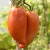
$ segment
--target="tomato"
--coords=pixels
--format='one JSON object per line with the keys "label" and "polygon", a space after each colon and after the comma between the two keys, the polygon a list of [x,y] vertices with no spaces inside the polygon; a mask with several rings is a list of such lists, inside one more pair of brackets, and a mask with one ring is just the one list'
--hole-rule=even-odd
{"label": "tomato", "polygon": [[19,47],[22,48],[23,48],[29,45],[33,40],[36,36],[38,30],[39,22],[39,18],[38,14],[34,11],[27,11],[22,7],[17,7],[19,8],[14,7],[12,8],[11,9],[8,15],[8,27],[10,34],[13,38],[18,44]]}
{"label": "tomato", "polygon": [[26,29],[27,21],[27,17],[25,9],[22,7],[17,7],[19,8],[12,7],[9,12],[8,17],[8,27],[10,34],[16,42],[24,44],[26,43],[25,39],[26,35],[26,31],[27,27]]}

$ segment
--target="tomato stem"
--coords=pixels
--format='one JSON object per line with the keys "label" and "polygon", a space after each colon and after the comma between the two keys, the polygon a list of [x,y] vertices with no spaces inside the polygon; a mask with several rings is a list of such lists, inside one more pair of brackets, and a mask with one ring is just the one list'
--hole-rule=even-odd
{"label": "tomato stem", "polygon": [[29,6],[29,10],[33,10],[32,6],[30,6],[27,2],[26,4],[25,0],[10,0],[12,3],[12,5],[17,7],[22,6],[25,4],[25,5]]}
{"label": "tomato stem", "polygon": [[30,5],[25,2],[25,0],[23,0],[23,4],[27,4],[25,5],[29,6],[30,10],[34,10],[33,9]]}

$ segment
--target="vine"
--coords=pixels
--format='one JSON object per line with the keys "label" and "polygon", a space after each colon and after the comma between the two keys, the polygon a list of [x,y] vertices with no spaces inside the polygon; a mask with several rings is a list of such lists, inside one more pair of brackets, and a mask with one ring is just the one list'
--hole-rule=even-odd
{"label": "vine", "polygon": [[33,10],[33,7],[26,3],[25,0],[10,0],[13,6],[18,7],[26,5],[29,7],[29,10]]}

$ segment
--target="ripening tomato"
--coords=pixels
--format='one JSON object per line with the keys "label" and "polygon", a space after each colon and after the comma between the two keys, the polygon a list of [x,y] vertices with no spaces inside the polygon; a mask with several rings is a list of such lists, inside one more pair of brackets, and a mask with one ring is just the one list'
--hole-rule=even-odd
{"label": "ripening tomato", "polygon": [[33,40],[36,36],[37,31],[38,31],[39,19],[39,18],[36,12],[32,11],[31,12],[29,11],[25,12],[27,13],[27,26],[26,39],[26,45],[20,44],[19,45],[20,49],[21,48],[28,46]]}
{"label": "ripening tomato", "polygon": [[9,12],[8,17],[8,27],[10,34],[16,42],[24,44],[26,43],[25,36],[26,38],[26,31],[27,27],[26,29],[27,23],[27,17],[25,9],[22,7],[17,7],[19,8],[12,7]]}
{"label": "ripening tomato", "polygon": [[10,34],[17,43],[18,41],[18,46],[21,48],[23,48],[29,45],[33,40],[36,36],[37,30],[38,32],[39,19],[39,18],[36,12],[34,11],[27,11],[22,7],[14,8],[16,7],[12,8],[11,9],[8,15],[8,27]]}

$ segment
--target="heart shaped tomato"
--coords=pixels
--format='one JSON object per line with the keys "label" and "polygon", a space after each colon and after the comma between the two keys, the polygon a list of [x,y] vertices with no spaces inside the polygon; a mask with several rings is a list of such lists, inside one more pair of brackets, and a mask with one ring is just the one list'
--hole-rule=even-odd
{"label": "heart shaped tomato", "polygon": [[38,32],[39,19],[38,14],[34,11],[27,11],[22,7],[14,8],[16,7],[12,8],[11,9],[8,15],[8,27],[10,34],[13,38],[18,44],[20,48],[23,48],[29,45],[33,40],[36,36],[37,30]]}

